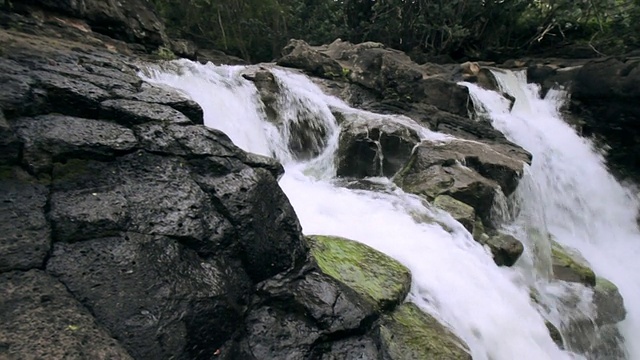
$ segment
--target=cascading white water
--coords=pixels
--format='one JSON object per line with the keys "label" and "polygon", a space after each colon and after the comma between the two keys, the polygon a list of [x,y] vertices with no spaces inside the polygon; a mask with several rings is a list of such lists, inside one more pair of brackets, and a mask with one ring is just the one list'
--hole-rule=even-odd
{"label": "cascading white water", "polygon": [[533,228],[545,229],[560,243],[579,250],[593,268],[597,275],[605,277],[617,285],[624,299],[627,317],[619,326],[625,338],[625,344],[629,359],[640,359],[640,344],[637,340],[640,335],[640,235],[636,221],[638,202],[632,191],[619,184],[607,170],[602,156],[589,140],[582,138],[563,120],[559,110],[564,98],[563,92],[551,90],[543,100],[539,95],[539,86],[526,83],[526,75],[523,71],[518,73],[495,71],[501,90],[515,97],[513,108],[509,109],[509,101],[496,92],[485,90],[467,83],[479,111],[488,115],[494,127],[500,130],[512,141],[520,145],[532,153],[533,157],[531,168],[517,192],[522,217],[515,220]]}
{"label": "cascading white water", "polygon": [[[350,108],[339,100],[325,95],[308,78],[282,70],[274,70],[280,89],[279,107],[305,107],[305,109],[288,109],[294,113],[305,113],[312,109],[314,121],[322,122],[309,127],[322,129],[323,142],[326,148],[314,159],[296,162],[296,155],[287,151],[288,129],[281,125],[277,133],[273,124],[268,124],[256,90],[250,82],[241,78],[237,69],[181,61],[173,63],[174,70],[148,69],[143,76],[150,82],[167,85],[181,90],[201,104],[205,111],[206,125],[222,129],[238,145],[246,150],[275,156],[284,164],[286,171],[280,183],[296,211],[306,234],[322,234],[342,236],[365,243],[399,260],[412,271],[413,281],[410,300],[445,323],[469,345],[473,358],[477,360],[550,359],[570,359],[576,357],[559,349],[550,337],[543,319],[530,299],[529,292],[530,282],[516,270],[497,267],[486,250],[473,240],[470,234],[447,214],[435,210],[419,198],[404,193],[385,178],[369,179],[379,184],[380,191],[355,190],[337,186],[332,159],[337,145],[338,125],[330,111],[332,107],[356,113],[363,118],[378,119],[382,116]],[[446,141],[446,136],[420,129],[421,137]],[[409,118],[386,116],[387,121],[399,121],[417,127]],[[221,102],[235,105],[219,106]]]}

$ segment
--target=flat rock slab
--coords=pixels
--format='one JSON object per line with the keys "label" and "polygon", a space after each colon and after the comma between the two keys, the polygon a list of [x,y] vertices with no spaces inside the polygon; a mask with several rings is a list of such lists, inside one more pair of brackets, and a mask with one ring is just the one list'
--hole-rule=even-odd
{"label": "flat rock slab", "polygon": [[45,115],[32,118],[22,118],[17,120],[15,126],[18,136],[24,144],[24,164],[37,172],[50,169],[51,162],[61,159],[71,157],[100,158],[109,158],[133,149],[137,144],[137,140],[132,130],[111,122],[58,115]]}
{"label": "flat rock slab", "polygon": [[166,123],[181,124],[192,124],[191,120],[181,112],[169,106],[160,104],[149,103],[133,100],[118,99],[103,101],[100,105],[100,117],[113,120],[124,125],[135,125],[154,121]]}
{"label": "flat rock slab", "polygon": [[140,88],[140,92],[132,92],[121,89],[114,90],[115,94],[125,99],[170,106],[186,115],[194,124],[203,124],[203,110],[196,102],[181,94],[172,89],[170,91],[163,88],[145,83],[143,83]]}

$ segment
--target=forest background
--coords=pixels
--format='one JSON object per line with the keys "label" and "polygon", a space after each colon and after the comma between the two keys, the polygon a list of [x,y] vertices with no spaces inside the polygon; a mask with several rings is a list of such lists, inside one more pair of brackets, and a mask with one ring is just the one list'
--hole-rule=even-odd
{"label": "forest background", "polygon": [[640,0],[151,0],[167,24],[170,36],[192,40],[201,47],[211,47],[252,62],[269,61],[278,57],[281,49],[290,38],[302,39],[313,45],[330,43],[337,38],[354,42],[375,41],[409,53],[416,61],[481,60],[499,61],[520,56],[532,56],[589,57],[622,54],[640,48]]}

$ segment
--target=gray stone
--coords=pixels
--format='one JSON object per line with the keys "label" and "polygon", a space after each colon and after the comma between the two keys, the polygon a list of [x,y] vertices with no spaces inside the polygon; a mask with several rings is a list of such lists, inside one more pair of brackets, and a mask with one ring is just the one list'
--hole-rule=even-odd
{"label": "gray stone", "polygon": [[492,254],[495,263],[500,266],[511,266],[515,264],[524,251],[524,247],[522,243],[514,237],[507,234],[500,233],[480,240],[479,242],[488,246]]}
{"label": "gray stone", "polygon": [[403,167],[410,157],[414,146],[421,141],[415,129],[387,118],[380,116],[376,118],[367,118],[357,113],[352,114],[344,113],[339,138],[339,145],[336,156],[337,176],[352,177],[384,176],[391,177]]}
{"label": "gray stone", "polygon": [[529,158],[515,155],[509,156],[494,149],[486,144],[474,141],[456,140],[441,142],[423,141],[413,152],[406,166],[395,176],[394,181],[406,191],[424,196],[430,201],[439,195],[448,195],[473,207],[485,224],[491,224],[491,210],[496,194],[500,191],[507,196],[514,191],[523,172],[525,165]]}
{"label": "gray stone", "polygon": [[283,50],[283,56],[277,62],[278,65],[303,69],[307,72],[313,75],[330,78],[338,78],[342,76],[342,68],[340,64],[327,55],[319,52],[311,47],[305,42],[301,40],[290,40]]}
{"label": "gray stone", "polygon": [[433,205],[449,213],[454,219],[462,224],[469,232],[473,232],[476,219],[475,218],[475,210],[470,206],[447,195],[439,195],[433,200]]}

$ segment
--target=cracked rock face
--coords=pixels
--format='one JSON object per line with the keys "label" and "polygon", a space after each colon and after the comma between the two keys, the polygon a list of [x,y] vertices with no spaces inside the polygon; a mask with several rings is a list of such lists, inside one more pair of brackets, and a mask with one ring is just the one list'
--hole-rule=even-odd
{"label": "cracked rock face", "polygon": [[[141,70],[135,60],[114,52],[122,44],[87,30],[57,22],[55,26],[16,14],[0,14],[16,28],[28,28],[30,33],[0,30],[0,198],[0,338],[0,358],[193,359],[404,359],[406,352],[396,350],[381,333],[387,317],[407,295],[412,275],[396,263],[385,277],[372,267],[363,269],[383,277],[374,288],[389,288],[390,292],[367,293],[357,282],[360,272],[342,278],[331,272],[327,260],[313,259],[292,206],[276,181],[285,171],[278,161],[239,150],[221,131],[204,128],[201,106],[176,92],[144,83],[136,74]],[[381,124],[376,138],[386,150],[383,174],[395,173],[410,154],[418,135],[402,127],[388,128]],[[68,15],[106,14],[117,20],[131,8],[114,10],[115,2],[84,2],[86,9],[77,8],[79,3],[30,0],[28,4],[57,9]],[[382,254],[373,255],[365,251],[368,260],[393,262]],[[148,39],[149,33],[135,39]]]}
{"label": "cracked rock face", "polygon": [[[175,92],[142,83],[127,58],[80,44],[59,42],[26,35],[2,35],[0,41],[4,56],[0,56],[0,77],[6,80],[0,93],[0,146],[4,151],[0,160],[0,282],[4,285],[0,307],[4,326],[0,333],[0,356],[22,357],[28,354],[43,354],[49,346],[55,357],[208,359],[217,352],[238,348],[249,314],[257,314],[263,305],[251,305],[261,297],[253,292],[256,283],[305,264],[307,251],[295,213],[276,181],[284,171],[278,162],[241,151],[221,132],[203,127],[202,110],[196,103]],[[301,288],[300,292],[321,291],[327,286],[322,279]],[[338,305],[334,302],[314,307],[319,314],[330,313]],[[287,308],[284,315],[273,321],[301,315]],[[360,316],[346,321],[350,328],[358,327]],[[281,276],[279,285],[289,290],[289,278]],[[338,319],[328,333],[342,329]]]}

